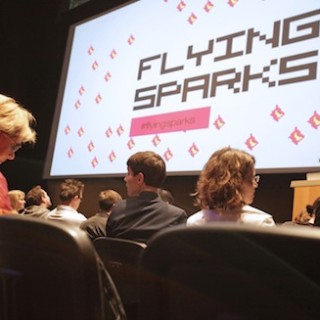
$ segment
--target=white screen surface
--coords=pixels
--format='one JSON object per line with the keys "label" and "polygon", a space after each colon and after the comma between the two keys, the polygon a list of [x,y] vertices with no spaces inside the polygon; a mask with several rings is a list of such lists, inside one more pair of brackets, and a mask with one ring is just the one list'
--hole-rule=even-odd
{"label": "white screen surface", "polygon": [[203,1],[141,0],[74,26],[70,53],[67,57],[65,82],[57,108],[59,113],[57,127],[53,126],[54,148],[48,158],[50,177],[60,176],[123,175],[126,171],[126,160],[136,151],[153,150],[165,158],[168,174],[185,174],[199,172],[207,160],[214,151],[227,145],[247,151],[256,157],[257,171],[280,172],[312,171],[319,170],[320,138],[319,24],[320,12],[318,0],[298,0],[290,2],[275,0]]}

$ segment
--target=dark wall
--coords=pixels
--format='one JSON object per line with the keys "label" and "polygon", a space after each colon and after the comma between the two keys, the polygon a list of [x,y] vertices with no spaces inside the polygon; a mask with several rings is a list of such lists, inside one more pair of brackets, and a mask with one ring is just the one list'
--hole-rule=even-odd
{"label": "dark wall", "polygon": [[59,21],[63,12],[63,1],[55,0],[42,1],[38,0],[0,0],[0,42],[1,46],[0,55],[0,92],[13,97],[19,101],[34,114],[37,120],[36,130],[38,134],[35,147],[25,146],[16,154],[16,161],[8,161],[1,166],[1,170],[7,177],[10,188],[19,188],[25,191],[37,183],[42,183],[42,172],[48,145],[51,123],[54,110],[63,54],[65,35],[62,31]]}
{"label": "dark wall", "polygon": [[[69,0],[0,0],[0,42],[1,46],[0,55],[0,92],[14,97],[30,109],[37,119],[38,142],[33,148],[25,146],[22,150],[17,153],[15,161],[7,162],[1,166],[1,171],[7,176],[10,189],[17,188],[26,191],[36,184],[41,184],[48,190],[55,205],[58,201],[57,194],[60,180],[43,181],[42,176],[47,149],[51,147],[49,143],[50,130],[54,112],[67,35],[67,27],[69,23],[77,21],[82,16],[92,14],[124,2],[124,0],[93,0],[71,11],[67,10]],[[293,198],[293,191],[290,187],[291,180],[300,180],[305,179],[305,174],[276,174],[262,176],[254,204],[255,206],[273,214],[277,222],[282,222],[291,218]],[[122,178],[106,179],[82,179],[86,186],[84,199],[80,209],[88,216],[92,215],[97,209],[97,194],[101,189],[112,188],[118,191],[125,197],[125,185]],[[197,210],[193,205],[193,200],[189,195],[194,189],[197,176],[178,176],[176,177],[168,177],[164,186],[172,192],[175,198],[175,204],[185,208],[189,215]]]}
{"label": "dark wall", "polygon": [[23,150],[18,156],[43,160],[46,153],[48,137],[56,99],[56,95],[62,60],[65,35],[61,32],[59,21],[61,14],[61,1],[19,0],[1,0],[0,5],[0,41],[1,45],[0,62],[0,68],[1,72],[0,83],[1,92],[13,96],[33,112],[37,119],[38,143],[33,150]]}

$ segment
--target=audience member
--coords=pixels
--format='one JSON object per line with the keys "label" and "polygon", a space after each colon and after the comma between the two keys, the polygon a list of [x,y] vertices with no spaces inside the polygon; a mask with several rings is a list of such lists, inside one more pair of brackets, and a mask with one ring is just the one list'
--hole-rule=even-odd
{"label": "audience member", "polygon": [[45,190],[39,185],[37,185],[27,192],[26,199],[26,208],[24,214],[27,216],[39,218],[46,218],[50,212],[49,208],[51,207],[52,203],[51,204],[51,199]]}
{"label": "audience member", "polygon": [[25,197],[25,193],[21,190],[15,189],[17,190],[10,190],[8,193],[10,200],[11,205],[14,212],[16,213],[23,214],[23,213],[25,209],[25,202],[26,204]]}
{"label": "audience member", "polygon": [[306,208],[306,212],[308,213],[309,217],[308,223],[312,224],[312,225],[314,224],[315,216],[315,211],[314,207],[315,209],[314,205],[307,205]]}
{"label": "audience member", "polygon": [[165,189],[158,188],[158,193],[161,199],[166,202],[172,204],[173,204],[174,200],[174,198],[171,192]]}
{"label": "audience member", "polygon": [[185,224],[187,217],[186,212],[182,209],[161,200],[157,190],[161,188],[166,176],[166,166],[164,160],[156,153],[149,151],[138,152],[129,157],[127,164],[127,173],[124,179],[127,190],[128,198],[117,203],[113,208],[107,223],[106,236],[124,238],[142,242],[147,242],[149,238],[159,230],[173,226]]}
{"label": "audience member", "polygon": [[311,225],[311,227],[314,223],[314,218],[315,220],[314,214],[314,210],[312,205],[306,205],[305,209],[300,212],[294,220],[294,223],[301,225]]}
{"label": "audience member", "polygon": [[[16,153],[24,143],[35,143],[36,139],[36,133],[32,127],[35,123],[35,119],[32,114],[21,105],[17,101],[10,97],[0,94],[0,164],[8,160],[14,160]],[[8,193],[8,183],[4,175],[0,171],[0,214],[15,213],[11,205]]]}
{"label": "audience member", "polygon": [[81,181],[74,179],[66,179],[61,183],[59,196],[60,200],[60,204],[48,214],[47,219],[52,220],[62,221],[79,227],[81,223],[87,219],[85,216],[77,211],[80,205],[83,195],[84,185]]}
{"label": "audience member", "polygon": [[320,205],[320,197],[314,201],[313,205],[309,204],[306,205],[304,209],[300,211],[298,215],[292,220],[288,221],[286,221],[281,225],[288,226],[314,226],[316,213],[315,214],[318,203],[318,201]]}
{"label": "audience member", "polygon": [[319,197],[317,198],[316,198],[312,205],[315,218],[314,222],[314,226],[319,227],[320,227],[320,197]]}
{"label": "audience member", "polygon": [[226,147],[213,153],[204,167],[198,179],[194,195],[196,196],[196,204],[200,206],[201,210],[188,218],[187,225],[201,225],[210,222],[226,221],[267,226],[274,226],[275,223],[271,215],[250,206],[254,199],[255,191],[258,186],[259,177],[255,175],[255,158],[246,152],[228,147]]}
{"label": "audience member", "polygon": [[115,203],[119,202],[122,198],[120,194],[113,190],[109,189],[110,190],[104,190],[99,193],[98,199],[99,209],[100,211],[91,217],[81,223],[80,228],[86,231],[91,240],[93,240],[99,237],[106,237],[106,224],[112,209]]}

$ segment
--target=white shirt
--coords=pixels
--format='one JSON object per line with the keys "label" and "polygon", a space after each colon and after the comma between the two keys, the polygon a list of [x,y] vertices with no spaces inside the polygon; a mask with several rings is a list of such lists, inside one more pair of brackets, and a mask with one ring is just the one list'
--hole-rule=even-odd
{"label": "white shirt", "polygon": [[57,208],[53,209],[49,214],[47,217],[48,220],[56,220],[65,221],[74,225],[79,226],[84,221],[88,219],[82,214],[78,212],[78,211],[71,207],[66,205],[58,205]]}
{"label": "white shirt", "polygon": [[276,226],[272,216],[267,213],[255,208],[248,205],[245,205],[242,209],[240,215],[231,214],[225,213],[220,214],[213,210],[202,210],[193,214],[188,218],[187,222],[187,226],[202,225],[213,222],[221,222],[225,221],[234,222],[245,224],[250,224],[264,226]]}

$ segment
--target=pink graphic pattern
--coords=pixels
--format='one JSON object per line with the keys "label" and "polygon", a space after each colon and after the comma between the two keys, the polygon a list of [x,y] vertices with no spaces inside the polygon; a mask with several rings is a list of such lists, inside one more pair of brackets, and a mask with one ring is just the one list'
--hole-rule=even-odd
{"label": "pink graphic pattern", "polygon": [[[132,138],[144,135],[151,135],[150,145],[156,147],[160,146],[163,142],[162,135],[168,133],[177,131],[185,133],[192,130],[215,128],[220,131],[225,127],[227,123],[224,117],[223,111],[210,121],[210,113],[212,113],[212,106],[196,108],[186,111],[167,113],[138,118],[134,118],[129,125],[119,124],[112,127],[108,125],[105,129],[104,134],[107,139],[111,139],[115,131],[118,138],[129,132],[127,143],[128,150],[133,150],[140,145],[138,141]],[[112,63],[116,58],[120,57],[119,53],[115,47],[109,52],[105,52],[105,57],[111,59],[108,64],[100,63],[95,57],[96,50],[94,44],[88,44],[87,49],[87,55],[92,59],[87,67],[91,68],[91,72],[98,72],[101,67],[104,75],[101,80],[107,83],[112,82]],[[191,26],[198,22],[201,16],[199,13],[191,10],[192,8],[187,1],[180,1],[175,9],[178,15],[188,11],[188,17],[187,22]],[[290,106],[280,106],[277,104],[270,107],[270,112],[269,114],[276,125],[280,125],[286,116],[285,108]],[[290,140],[294,145],[298,145],[306,138],[303,132],[296,126],[292,131],[287,133]],[[86,93],[85,86],[82,85],[76,89],[78,94],[74,100],[74,109],[76,113],[82,106],[82,99]],[[243,143],[246,148],[251,151],[259,145],[259,139],[253,131]],[[320,113],[316,110],[310,115],[309,119],[305,119],[313,129],[317,130],[320,126]],[[186,155],[195,158],[200,151],[196,141],[192,141],[186,151]],[[121,50],[130,50],[136,43],[139,36],[129,33],[125,40],[127,47]],[[165,148],[163,156],[168,163],[174,156],[175,145],[170,145]],[[215,8],[214,1],[203,1],[203,9],[206,14],[210,14]],[[117,150],[112,150],[106,158],[111,163],[117,160]],[[98,91],[93,99],[95,103],[99,105],[103,102],[103,97]],[[95,153],[95,147],[94,140],[89,140],[87,147],[88,152]],[[91,161],[91,166],[95,168],[99,166],[98,158],[94,155]],[[83,124],[79,129],[77,133],[80,138],[85,134],[83,127],[87,119],[83,119]],[[75,152],[71,145],[66,151],[68,158],[72,158]],[[239,3],[239,0],[228,0],[226,4],[233,8]],[[67,124],[64,129],[65,135],[69,135],[71,131],[71,125]],[[164,4],[169,4],[169,0],[163,0]],[[86,79],[82,79],[84,84]]]}

